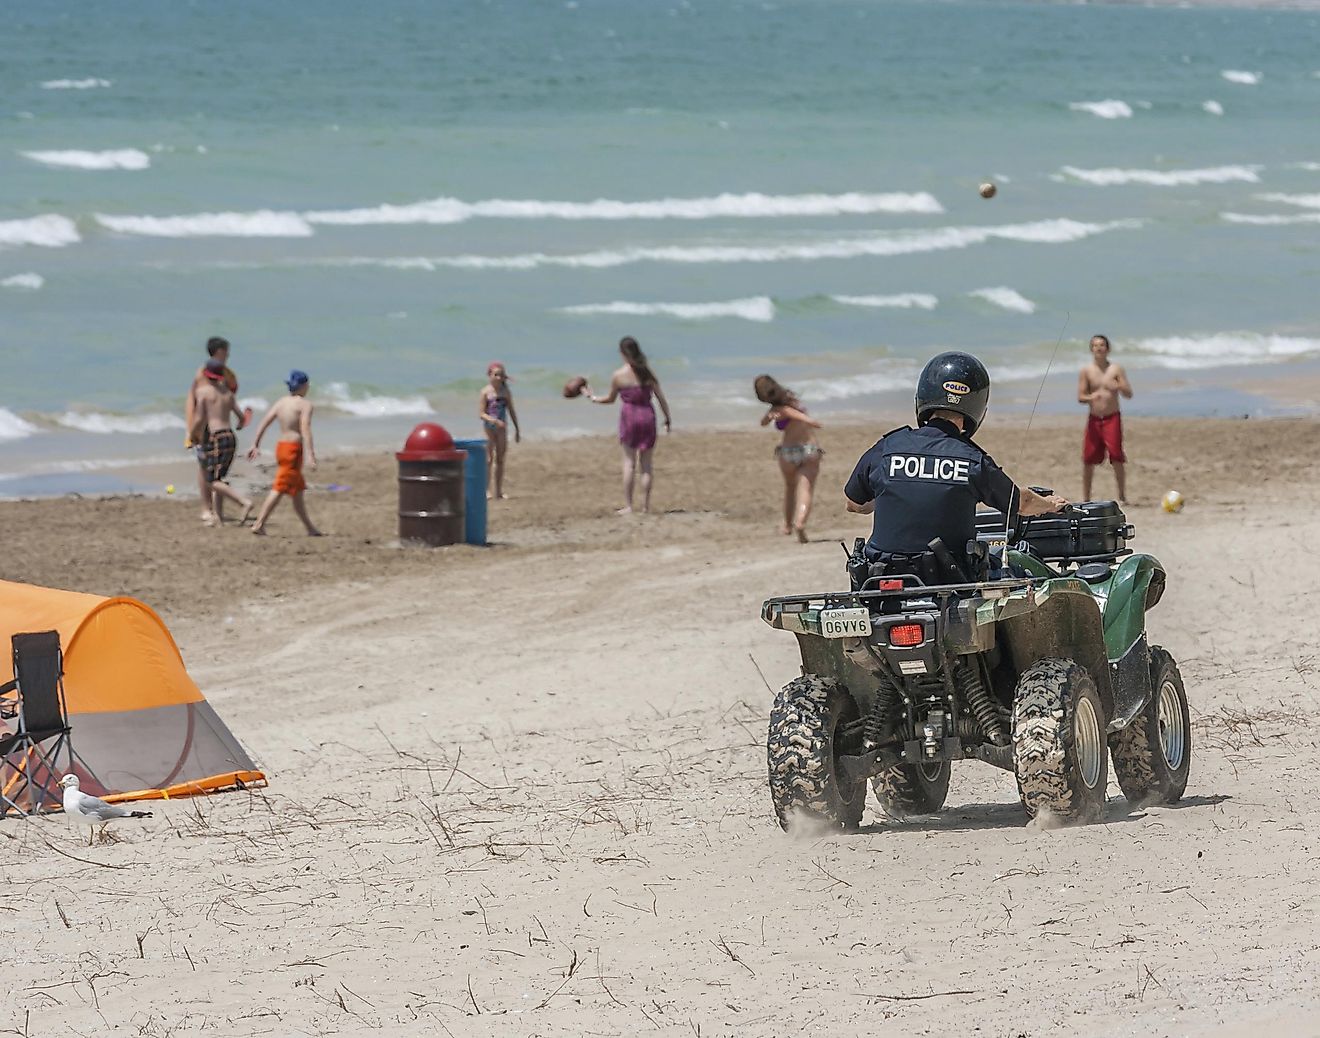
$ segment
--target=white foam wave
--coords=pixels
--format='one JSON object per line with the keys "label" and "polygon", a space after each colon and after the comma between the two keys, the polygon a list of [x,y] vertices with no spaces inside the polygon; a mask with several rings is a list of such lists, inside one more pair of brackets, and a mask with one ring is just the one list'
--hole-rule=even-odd
{"label": "white foam wave", "polygon": [[150,157],[144,152],[132,148],[98,151],[68,150],[29,151],[19,152],[22,156],[36,162],[53,167],[88,170],[144,170],[150,167]]}
{"label": "white foam wave", "polygon": [[932,310],[938,305],[938,297],[924,293],[902,293],[894,295],[864,295],[860,296],[846,295],[831,295],[830,300],[845,305],[884,308],[913,308]]}
{"label": "white foam wave", "polygon": [[1320,223],[1320,212],[1310,212],[1283,214],[1270,214],[1260,215],[1231,212],[1221,212],[1221,218],[1227,222],[1250,225],[1267,226],[1278,226]]}
{"label": "white foam wave", "polygon": [[431,271],[444,268],[479,270],[529,270],[547,266],[600,269],[645,262],[687,264],[760,263],[890,256],[965,248],[997,239],[1039,244],[1064,244],[1113,230],[1140,227],[1140,220],[1121,220],[1098,224],[1060,218],[1029,223],[981,227],[952,227],[860,237],[750,246],[719,245],[642,247],[573,254],[532,253],[503,256],[463,255],[436,257],[367,258],[360,257],[322,261],[329,266],[378,266],[391,269]]}
{"label": "white foam wave", "polygon": [[57,214],[46,214],[40,216],[24,219],[0,221],[0,247],[30,245],[57,247],[76,243],[81,240],[73,220]]}
{"label": "white foam wave", "polygon": [[622,315],[637,316],[664,315],[686,320],[706,320],[722,318],[737,318],[758,322],[768,322],[774,319],[776,311],[775,304],[769,297],[759,296],[712,303],[641,303],[622,301],[600,304],[586,304],[559,308],[559,312],[578,315]]}
{"label": "white foam wave", "polygon": [[40,84],[41,88],[49,90],[83,90],[99,88],[108,88],[112,85],[112,81],[101,78],[86,78],[82,79],[61,79],[45,81]]}
{"label": "white foam wave", "polygon": [[176,415],[167,413],[157,413],[137,415],[124,415],[68,411],[55,418],[58,425],[84,432],[96,434],[148,434],[186,427],[183,419]]}
{"label": "white foam wave", "polygon": [[38,427],[4,407],[0,407],[0,441],[14,440],[26,438],[38,432]]}
{"label": "white foam wave", "polygon": [[0,482],[10,481],[37,476],[60,474],[70,474],[108,470],[178,464],[180,455],[175,454],[138,457],[76,459],[49,461],[43,461],[27,471],[0,473]]}
{"label": "white foam wave", "polygon": [[1290,168],[1295,168],[1311,172],[1320,172],[1320,162],[1308,162],[1293,163]]}
{"label": "white foam wave", "polygon": [[980,288],[969,292],[970,296],[982,299],[996,306],[1010,311],[1028,314],[1034,313],[1036,309],[1036,304],[1023,296],[1015,290],[1006,286]]}
{"label": "white foam wave", "polygon": [[927,192],[851,193],[834,194],[767,195],[762,193],[726,194],[711,197],[675,198],[629,202],[607,199],[582,202],[495,199],[470,203],[446,197],[405,205],[384,205],[368,208],[308,212],[303,215],[309,223],[333,225],[420,224],[453,224],[476,218],[588,220],[636,220],[782,217],[908,213],[938,214],[944,211],[937,199]]}
{"label": "white foam wave", "polygon": [[911,366],[895,365],[899,370],[882,372],[866,372],[849,376],[813,378],[799,380],[794,383],[794,389],[804,400],[817,401],[846,400],[850,398],[900,390],[910,391],[918,370],[914,362]]}
{"label": "white foam wave", "polygon": [[1102,101],[1086,102],[1074,102],[1069,104],[1069,108],[1074,111],[1087,112],[1100,118],[1107,119],[1132,118],[1133,110],[1130,105],[1121,100],[1113,99],[1107,99]]}
{"label": "white foam wave", "polygon": [[347,384],[340,382],[330,382],[324,387],[323,394],[330,406],[336,409],[358,417],[384,417],[434,414],[433,409],[427,400],[419,395],[405,398],[371,395],[354,398]]}
{"label": "white foam wave", "polygon": [[1224,108],[1217,100],[1207,100],[1202,103],[1202,109],[1206,112],[1213,115],[1220,116],[1224,115]]}
{"label": "white foam wave", "polygon": [[261,210],[252,212],[220,212],[161,217],[149,216],[118,216],[97,213],[95,217],[100,224],[110,230],[122,233],[166,238],[207,237],[308,237],[314,233],[313,228],[296,213]]}
{"label": "white foam wave", "polygon": [[238,401],[240,408],[251,408],[255,414],[260,414],[269,409],[270,405],[269,401],[263,397],[242,397]]}
{"label": "white foam wave", "polygon": [[31,272],[27,272],[0,279],[0,288],[6,288],[20,290],[36,291],[43,287],[44,279],[41,275]]}
{"label": "white foam wave", "polygon": [[1225,166],[1209,168],[1174,170],[1125,169],[1113,168],[1083,169],[1071,166],[1064,166],[1061,171],[1066,175],[1090,184],[1101,186],[1140,184],[1155,186],[1185,186],[1210,183],[1242,182],[1259,183],[1259,166]]}
{"label": "white foam wave", "polygon": [[1224,80],[1234,84],[1245,85],[1258,85],[1262,78],[1262,73],[1243,70],[1223,70],[1220,75]]}
{"label": "white foam wave", "polygon": [[1245,365],[1267,361],[1289,360],[1311,355],[1320,355],[1320,339],[1241,332],[1229,332],[1200,336],[1157,337],[1140,340],[1130,347],[1134,353],[1145,355],[1145,359],[1154,366],[1182,369]]}
{"label": "white foam wave", "polygon": [[1258,194],[1254,197],[1262,201],[1275,202],[1310,209],[1320,209],[1320,194],[1293,194],[1272,192]]}

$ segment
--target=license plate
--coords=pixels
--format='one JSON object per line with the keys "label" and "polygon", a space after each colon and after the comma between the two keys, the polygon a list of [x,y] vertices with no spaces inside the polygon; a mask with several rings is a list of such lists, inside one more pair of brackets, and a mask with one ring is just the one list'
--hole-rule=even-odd
{"label": "license plate", "polygon": [[866,607],[822,610],[820,614],[821,632],[824,637],[833,639],[844,638],[866,637],[871,634],[871,623],[869,611]]}

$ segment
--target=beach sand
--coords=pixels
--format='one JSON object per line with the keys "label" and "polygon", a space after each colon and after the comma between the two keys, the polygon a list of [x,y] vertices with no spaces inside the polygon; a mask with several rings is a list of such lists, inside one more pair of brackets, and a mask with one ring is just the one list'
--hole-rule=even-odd
{"label": "beach sand", "polygon": [[[865,533],[868,521],[840,509],[840,488],[859,452],[902,417],[868,427],[831,428],[810,545],[776,535],[780,486],[769,432],[676,434],[659,445],[655,516],[617,518],[617,446],[598,438],[512,448],[508,500],[492,505],[491,548],[399,548],[392,457],[327,458],[313,480],[352,488],[309,495],[311,515],[331,537],[307,539],[285,503],[264,538],[200,527],[196,501],[155,498],[0,503],[5,578],[142,598],[163,613],[200,687],[271,777],[268,790],[152,804],[155,818],[114,828],[115,841],[87,849],[61,816],[0,823],[0,919],[17,965],[0,995],[0,1019],[17,1034],[214,1034],[779,1035],[900,1029],[909,1034],[1225,1035],[1308,1032],[1319,1004],[1316,892],[1320,687],[1312,614],[1319,602],[1313,421],[1129,421],[1133,543],[1167,565],[1170,589],[1149,618],[1150,635],[1182,661],[1198,740],[1187,798],[1177,807],[1133,810],[1113,786],[1105,824],[1047,832],[1026,826],[1010,775],[972,762],[956,767],[946,811],[899,825],[868,809],[860,834],[795,841],[777,829],[766,792],[764,742],[771,690],[798,673],[795,639],[759,622],[764,597],[842,585],[840,540]],[[1014,477],[1078,494],[1081,422],[1038,422],[1028,437],[1006,420],[983,440]],[[1158,497],[1175,486],[1189,499],[1182,515],[1163,515]]]}

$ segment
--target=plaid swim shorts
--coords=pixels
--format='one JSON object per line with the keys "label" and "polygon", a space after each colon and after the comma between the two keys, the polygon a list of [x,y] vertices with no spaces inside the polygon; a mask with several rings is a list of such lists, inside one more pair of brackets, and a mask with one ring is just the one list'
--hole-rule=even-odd
{"label": "plaid swim shorts", "polygon": [[208,432],[204,441],[195,448],[198,461],[208,483],[224,481],[234,460],[237,444],[236,435],[231,429]]}

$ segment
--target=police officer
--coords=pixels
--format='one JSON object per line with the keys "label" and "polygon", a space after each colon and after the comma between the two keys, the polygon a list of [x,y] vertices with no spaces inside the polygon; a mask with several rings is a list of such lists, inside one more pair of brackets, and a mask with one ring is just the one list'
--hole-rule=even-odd
{"label": "police officer", "polygon": [[966,543],[976,538],[975,513],[979,501],[1008,514],[1015,506],[1021,516],[1045,514],[1066,507],[1068,502],[1058,495],[1046,497],[1017,486],[971,438],[983,421],[989,401],[990,377],[980,360],[963,352],[945,352],[932,359],[923,369],[917,387],[915,401],[918,428],[904,427],[888,433],[862,455],[845,487],[848,511],[874,515],[873,530],[865,548],[868,558],[912,557],[924,553],[936,536],[961,564],[966,564]]}

